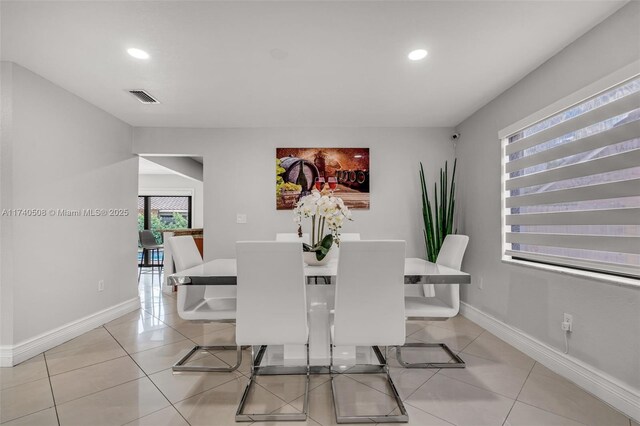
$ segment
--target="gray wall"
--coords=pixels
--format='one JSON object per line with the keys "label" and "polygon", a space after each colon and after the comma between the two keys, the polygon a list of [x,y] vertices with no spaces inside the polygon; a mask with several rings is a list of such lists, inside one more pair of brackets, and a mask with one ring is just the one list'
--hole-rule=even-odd
{"label": "gray wall", "polygon": [[[275,206],[275,151],[277,147],[370,147],[371,164],[371,210],[354,210],[354,221],[345,225],[344,232],[360,232],[364,238],[399,238],[407,241],[407,253],[411,256],[424,256],[424,247],[422,233],[420,194],[418,178],[419,162],[423,162],[431,183],[446,160],[452,161],[454,153],[450,140],[451,128],[295,128],[217,129],[135,128],[134,133],[134,152],[141,154],[169,154],[196,155],[204,157],[204,205],[205,259],[235,257],[235,242],[239,240],[272,239],[276,232],[295,232],[296,228],[290,211],[276,211]],[[236,224],[236,213],[247,213],[248,224]]]}
{"label": "gray wall", "polygon": [[[457,126],[462,136],[457,148],[460,174],[458,199],[463,216],[460,229],[471,236],[463,267],[474,276],[475,284],[463,288],[462,299],[472,306],[560,350],[564,350],[564,337],[560,328],[563,312],[574,314],[574,329],[570,339],[570,355],[636,388],[640,389],[640,288],[621,287],[590,279],[573,277],[501,263],[500,181],[501,175],[501,155],[498,131],[519,120],[640,58],[640,4],[632,2],[576,41],[500,96]],[[482,291],[477,284],[479,279],[484,280]]]}
{"label": "gray wall", "polygon": [[[129,217],[2,217],[1,275],[2,307],[2,345],[14,345],[137,296],[135,259],[137,248],[136,207],[138,159],[131,152],[132,130],[130,126],[72,94],[16,64],[2,63],[2,104],[12,112],[8,118],[3,107],[2,168],[0,172],[2,189],[1,208],[69,209],[108,208],[129,209]],[[105,291],[97,292],[97,284],[100,279],[105,280]],[[5,306],[12,306],[14,311],[5,310]]]}

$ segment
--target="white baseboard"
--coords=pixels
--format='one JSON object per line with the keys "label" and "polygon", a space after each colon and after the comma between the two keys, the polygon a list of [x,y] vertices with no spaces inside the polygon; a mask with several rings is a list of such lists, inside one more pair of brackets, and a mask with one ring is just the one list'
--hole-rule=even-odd
{"label": "white baseboard", "polygon": [[134,310],[140,308],[140,299],[136,297],[82,318],[41,334],[32,338],[11,346],[0,346],[0,367],[10,367],[28,359],[78,336]]}
{"label": "white baseboard", "polygon": [[460,311],[462,315],[518,349],[551,370],[574,383],[586,391],[602,400],[633,419],[640,419],[640,390],[634,388],[586,363],[566,354],[499,320],[466,303],[461,302]]}

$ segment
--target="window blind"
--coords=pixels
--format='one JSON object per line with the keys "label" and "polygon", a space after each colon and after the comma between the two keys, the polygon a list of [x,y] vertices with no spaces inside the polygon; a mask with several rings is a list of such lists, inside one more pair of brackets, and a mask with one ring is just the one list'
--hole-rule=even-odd
{"label": "window blind", "polygon": [[640,78],[635,77],[508,136],[504,140],[504,254],[513,258],[634,277],[640,277]]}

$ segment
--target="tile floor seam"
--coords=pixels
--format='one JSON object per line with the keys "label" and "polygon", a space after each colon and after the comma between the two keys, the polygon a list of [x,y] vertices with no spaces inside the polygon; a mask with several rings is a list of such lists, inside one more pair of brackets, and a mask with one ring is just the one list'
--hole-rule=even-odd
{"label": "tile floor seam", "polygon": [[[442,418],[436,415],[418,407],[414,405],[407,401],[403,401],[403,403],[410,406],[415,409],[430,415],[439,419],[445,422],[454,426],[459,426],[457,423],[453,423],[453,422]],[[462,425],[460,426],[465,426],[466,425]]]}
{"label": "tile floor seam", "polygon": [[[4,422],[0,422],[0,426],[5,425],[11,422],[22,419],[29,416],[40,413],[47,410],[54,408],[55,410],[55,406],[50,406],[52,407],[47,407],[28,414],[22,415],[18,417],[10,419]],[[58,426],[60,425],[58,420]]]}
{"label": "tile floor seam", "polygon": [[530,369],[527,375],[527,376],[523,382],[521,387],[513,403],[502,424],[504,426],[516,403],[519,402],[518,399],[532,372],[537,362],[536,363],[535,360],[533,365]]}
{"label": "tile floor seam", "polygon": [[[437,369],[437,371],[432,375],[423,383],[406,397],[403,401],[407,400],[416,392],[422,387],[430,380],[438,374],[441,370],[442,369]],[[420,410],[423,411],[425,410]]]}
{"label": "tile floor seam", "polygon": [[51,381],[51,375],[49,374],[49,370],[47,362],[46,354],[43,352],[43,357],[45,364],[46,369],[47,371],[47,375],[51,391],[52,400],[58,426],[60,426],[60,421],[58,413],[57,406],[52,384]]}
{"label": "tile floor seam", "polygon": [[460,351],[457,353],[460,353],[470,345],[476,341],[480,336],[486,332],[486,330],[483,330],[480,334],[473,339],[466,345],[462,348],[458,350]]}
{"label": "tile floor seam", "polygon": [[546,409],[535,406],[529,403],[528,403],[518,400],[515,402],[525,405],[529,406],[553,415],[561,418],[566,419],[584,426],[590,426],[587,424],[582,422],[582,421],[568,417],[567,416],[552,412]]}
{"label": "tile floor seam", "polygon": [[[166,400],[169,404],[185,421],[189,425],[191,424],[187,420],[182,414],[173,404],[169,399],[158,387],[142,368],[131,355],[122,346],[119,341],[118,343],[127,354],[130,358],[142,372],[149,381],[158,391]],[[137,420],[146,416],[143,416],[133,420]],[[135,380],[139,380],[143,377],[140,377]],[[110,335],[111,334],[108,329],[107,331]],[[167,407],[163,407],[163,409],[165,408]]]}
{"label": "tile floor seam", "polygon": [[172,341],[165,343],[161,345],[152,347],[141,351],[131,352],[129,352],[118,342],[122,348],[129,356],[143,352],[147,351],[148,350],[156,349],[170,345],[183,342],[186,340],[191,340],[189,339],[181,339],[183,340]]}
{"label": "tile floor seam", "polygon": [[116,385],[112,386],[92,392],[89,393],[57,404],[56,402],[56,406],[62,406],[71,402],[73,402],[86,397],[94,395],[101,392],[106,391],[125,384],[131,383],[140,379],[145,378],[143,377],[137,377],[137,378],[125,381]]}
{"label": "tile floor seam", "polygon": [[[468,384],[476,387],[480,389],[486,390],[498,395],[515,401],[516,400],[512,397],[501,393],[490,389],[480,387],[471,383],[469,383],[461,379],[447,375],[445,370],[448,370],[446,369],[440,369],[439,372],[442,376],[456,380],[460,382]],[[526,378],[525,381],[522,386],[518,394],[518,396],[524,386],[524,383],[526,383]],[[527,371],[524,369],[520,369],[518,370]],[[528,379],[528,374],[527,377]]]}
{"label": "tile floor seam", "polygon": [[[47,378],[45,377],[39,377],[39,378],[31,380],[30,380],[4,388],[0,389],[0,391],[5,391],[20,386],[35,382],[36,381],[41,380]],[[1,368],[14,368],[12,367],[0,367]]]}
{"label": "tile floor seam", "polygon": [[[144,416],[137,419],[135,419],[121,425],[119,426],[126,426],[126,425],[131,423],[134,421],[141,419],[145,417],[150,416],[160,411],[164,410],[170,407],[164,407],[149,413]],[[189,422],[186,423],[190,426],[191,426]],[[180,413],[178,412],[181,416],[184,419]],[[178,411],[177,408],[176,411]]]}
{"label": "tile floor seam", "polygon": [[[599,397],[590,392],[589,390],[585,389],[572,381],[556,373],[551,370],[551,372],[557,376],[561,379],[567,382],[573,386],[589,395],[598,401],[602,403],[614,411],[625,417],[630,421],[631,421],[630,417],[626,414],[611,405]],[[558,415],[562,417],[569,418],[559,414],[551,412],[545,409],[540,407],[534,406],[534,407],[553,414]],[[534,360],[534,365],[532,368],[532,372],[536,364],[539,364],[543,367],[548,369],[545,365]],[[579,423],[581,423],[579,419],[568,418]],[[517,401],[529,405],[533,406],[533,405],[520,400]],[[528,375],[527,379],[528,381],[529,377]],[[544,377],[545,375],[540,374]]]}
{"label": "tile floor seam", "polygon": [[[175,404],[181,403],[182,402],[195,396],[199,395],[217,388],[220,386],[227,384],[235,380],[239,380],[241,378],[239,377],[234,377],[222,383],[216,385],[212,387],[195,393],[175,402]],[[159,388],[150,376],[149,379],[154,385],[167,399],[173,405],[174,405],[164,394]]]}
{"label": "tile floor seam", "polygon": [[[474,385],[463,381],[456,378],[450,377],[443,374],[441,374],[441,377],[444,377],[448,379],[454,380],[457,382],[474,387],[475,388],[484,391],[489,392],[500,397],[508,399],[514,401],[518,401],[510,397],[505,396],[497,392]],[[440,369],[440,371],[433,376],[435,376],[440,373],[441,373],[442,369]]]}
{"label": "tile floor seam", "polygon": [[[308,393],[309,393],[313,390],[326,383],[327,381],[321,383],[317,385],[312,387],[311,382],[311,378],[310,376]],[[304,396],[304,392],[301,394],[296,396],[290,401],[289,402],[285,401],[287,405],[289,405],[294,401]],[[277,395],[273,392],[269,391],[266,387],[262,385],[256,380],[255,383],[261,387],[262,388],[268,391],[281,399],[284,399]],[[245,376],[243,377],[248,379],[250,377],[242,375]],[[304,376],[304,374],[300,374],[300,376]]]}
{"label": "tile floor seam", "polygon": [[445,423],[449,424],[453,426],[457,426],[456,424],[451,422],[451,421],[444,419],[432,413],[425,411],[425,410],[415,406],[403,400],[402,403],[408,405],[417,410],[427,414],[445,422]]}
{"label": "tile floor seam", "polygon": [[127,354],[119,356],[91,364],[85,365],[84,366],[65,371],[48,376],[50,377],[55,377],[72,372],[80,370],[86,368],[91,367],[111,361],[118,359],[127,357],[129,354],[125,352]]}
{"label": "tile floor seam", "polygon": [[[273,395],[277,398],[282,401],[284,401],[285,405],[290,405],[290,402],[288,402],[273,392],[270,391],[270,390],[263,386],[258,383],[257,380],[254,380],[254,384],[265,390]],[[293,399],[291,402],[299,398],[305,394],[303,392],[303,394]],[[272,412],[282,408],[284,406],[282,406],[272,411]],[[312,389],[309,389],[309,393],[311,390]]]}

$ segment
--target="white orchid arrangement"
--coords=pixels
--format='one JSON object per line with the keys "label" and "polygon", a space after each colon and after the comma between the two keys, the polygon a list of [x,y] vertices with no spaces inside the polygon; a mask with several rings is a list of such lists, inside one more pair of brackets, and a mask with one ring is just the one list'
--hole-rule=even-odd
{"label": "white orchid arrangement", "polygon": [[[340,232],[345,220],[352,220],[350,211],[341,198],[316,191],[314,191],[309,195],[305,196],[300,199],[293,210],[294,214],[294,222],[299,224],[298,232],[301,237],[302,231],[301,225],[303,219],[310,218],[312,227],[311,240],[311,244],[303,244],[303,251],[315,252],[317,260],[321,260],[326,256],[334,241],[339,245],[339,241]],[[325,236],[325,227],[328,232]]]}

